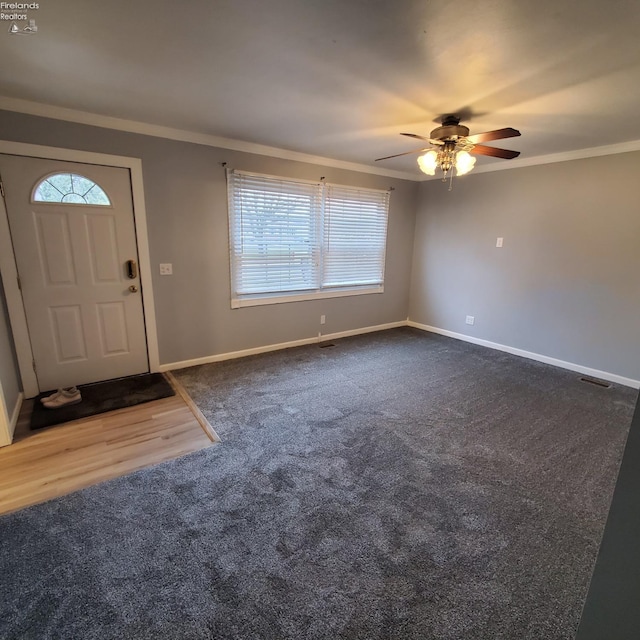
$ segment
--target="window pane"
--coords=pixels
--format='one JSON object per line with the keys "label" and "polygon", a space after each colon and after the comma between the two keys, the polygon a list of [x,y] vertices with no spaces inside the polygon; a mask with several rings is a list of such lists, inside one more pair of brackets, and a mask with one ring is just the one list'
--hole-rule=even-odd
{"label": "window pane", "polygon": [[316,215],[318,197],[316,185],[276,180],[234,173],[231,177],[230,208],[232,236],[232,261],[235,294],[239,295],[307,290],[319,287],[316,272]]}
{"label": "window pane", "polygon": [[85,204],[85,201],[83,197],[77,194],[73,193],[69,193],[64,196],[63,195],[62,202],[68,203]]}
{"label": "window pane", "polygon": [[326,287],[383,284],[386,243],[387,216],[389,196],[387,192],[381,192],[328,185],[325,200],[323,272],[322,286]]}
{"label": "window pane", "polygon": [[87,204],[96,205],[103,205],[107,206],[111,204],[109,198],[100,186],[95,183],[84,195],[84,199]]}
{"label": "window pane", "polygon": [[49,182],[57,189],[63,194],[72,193],[72,183],[71,174],[65,173],[67,174],[60,174],[51,176],[46,180]]}
{"label": "window pane", "polygon": [[72,174],[73,192],[82,196],[84,196],[88,191],[94,187],[95,183],[88,179],[83,176]]}
{"label": "window pane", "polygon": [[43,181],[37,188],[34,194],[34,201],[53,202],[60,202],[64,194],[57,189],[50,183],[47,181]]}

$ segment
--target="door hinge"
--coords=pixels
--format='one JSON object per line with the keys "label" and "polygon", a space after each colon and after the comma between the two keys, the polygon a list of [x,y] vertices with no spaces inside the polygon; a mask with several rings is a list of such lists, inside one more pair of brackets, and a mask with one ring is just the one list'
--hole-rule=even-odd
{"label": "door hinge", "polygon": [[3,198],[5,197],[5,194],[4,185],[2,181],[0,181],[0,193]]}
{"label": "door hinge", "polygon": [[21,280],[19,274],[17,277],[17,285],[19,290],[22,291]]}
{"label": "door hinge", "polygon": [[34,358],[32,361],[32,364],[34,372],[37,372],[36,362]]}

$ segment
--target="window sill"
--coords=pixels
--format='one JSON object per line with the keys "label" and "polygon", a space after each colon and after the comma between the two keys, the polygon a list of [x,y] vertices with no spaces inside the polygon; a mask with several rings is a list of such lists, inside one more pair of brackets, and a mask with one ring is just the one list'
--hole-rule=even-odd
{"label": "window sill", "polygon": [[308,291],[292,294],[260,294],[239,298],[231,299],[231,308],[233,309],[256,306],[295,302],[360,295],[384,293],[384,285],[375,285],[347,289],[314,291]]}

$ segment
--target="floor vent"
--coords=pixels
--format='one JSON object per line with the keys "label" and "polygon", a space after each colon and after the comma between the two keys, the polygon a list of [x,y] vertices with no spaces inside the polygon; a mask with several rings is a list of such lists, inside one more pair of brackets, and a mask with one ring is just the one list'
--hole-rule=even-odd
{"label": "floor vent", "polygon": [[329,342],[325,342],[323,343],[319,343],[319,348],[324,348],[333,347],[336,345],[333,343]]}
{"label": "floor vent", "polygon": [[606,388],[610,388],[612,386],[609,382],[602,380],[594,378],[588,377],[582,377],[581,376],[580,381],[586,382],[598,386]]}

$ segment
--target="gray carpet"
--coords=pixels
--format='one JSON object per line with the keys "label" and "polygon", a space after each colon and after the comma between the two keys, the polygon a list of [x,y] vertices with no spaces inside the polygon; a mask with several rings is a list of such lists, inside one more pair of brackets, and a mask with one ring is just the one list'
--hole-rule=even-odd
{"label": "gray carpet", "polygon": [[258,640],[569,639],[574,636],[602,532],[637,393],[620,385],[607,389],[580,382],[578,374],[408,328],[341,340],[332,348],[305,347],[179,371],[175,373],[222,437],[222,444],[0,519],[0,637],[7,639],[245,639]]}

